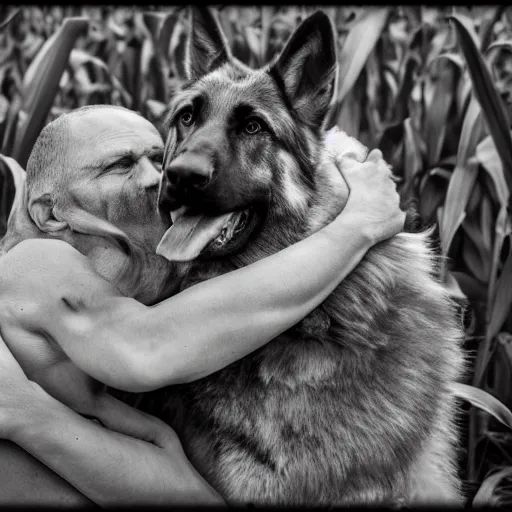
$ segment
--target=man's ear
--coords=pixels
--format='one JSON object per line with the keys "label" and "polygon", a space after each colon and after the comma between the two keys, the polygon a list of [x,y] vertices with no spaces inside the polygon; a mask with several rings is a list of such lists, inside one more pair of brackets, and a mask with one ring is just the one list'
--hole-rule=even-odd
{"label": "man's ear", "polygon": [[68,227],[68,223],[65,221],[57,219],[54,215],[54,206],[49,194],[46,194],[30,200],[28,205],[29,213],[33,221],[41,231],[48,233],[54,233],[63,230]]}
{"label": "man's ear", "polygon": [[196,80],[228,61],[231,56],[230,48],[219,23],[212,11],[207,7],[202,7],[195,6],[190,7],[189,24],[189,28],[185,54],[185,70],[188,80]]}
{"label": "man's ear", "polygon": [[328,16],[321,11],[317,11],[303,22],[293,33],[281,53],[270,67],[269,72],[282,87],[294,110],[303,122],[315,128],[320,128],[328,111],[333,96],[337,70],[336,47],[334,29]]}

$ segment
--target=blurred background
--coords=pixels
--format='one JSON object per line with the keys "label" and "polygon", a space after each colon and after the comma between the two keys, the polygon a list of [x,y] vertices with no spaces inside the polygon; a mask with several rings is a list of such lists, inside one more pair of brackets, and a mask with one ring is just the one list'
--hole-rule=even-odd
{"label": "blurred background", "polygon": [[[502,6],[449,7],[323,7],[331,18],[337,34],[340,71],[336,102],[329,116],[329,126],[337,125],[372,148],[379,147],[399,178],[403,206],[414,206],[417,211],[417,228],[432,226],[441,262],[438,271],[460,309],[466,333],[465,346],[469,364],[466,393],[461,418],[460,470],[470,504],[512,504],[512,315],[512,259],[510,205],[512,181],[512,139],[509,131],[512,100],[512,7]],[[140,8],[63,6],[25,7],[2,5],[0,9],[0,152],[25,166],[33,144],[44,125],[64,113],[83,105],[103,103],[121,105],[138,111],[156,124],[172,94],[184,79],[183,58],[187,26],[186,9],[173,6]],[[298,23],[320,6],[216,6],[219,17],[235,56],[250,66],[258,67],[269,61],[281,48]],[[15,186],[7,162],[0,157],[0,236],[4,234]]]}

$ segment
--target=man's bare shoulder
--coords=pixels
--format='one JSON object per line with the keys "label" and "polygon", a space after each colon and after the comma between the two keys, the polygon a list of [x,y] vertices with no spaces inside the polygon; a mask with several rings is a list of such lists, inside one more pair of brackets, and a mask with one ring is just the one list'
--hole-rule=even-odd
{"label": "man's bare shoulder", "polygon": [[69,244],[59,240],[37,239],[30,239],[20,243],[0,258],[0,301],[11,301],[19,299],[34,301],[41,304],[64,297],[74,297],[80,300],[96,295],[109,294],[115,293],[111,284],[105,280],[95,271],[87,257],[82,254]]}
{"label": "man's bare shoulder", "polygon": [[93,271],[87,258],[67,243],[59,240],[35,239],[30,239],[21,242],[0,258],[0,288],[8,288],[10,284],[18,286],[24,282],[28,282],[34,279],[47,281],[59,276],[73,274],[82,270]]}

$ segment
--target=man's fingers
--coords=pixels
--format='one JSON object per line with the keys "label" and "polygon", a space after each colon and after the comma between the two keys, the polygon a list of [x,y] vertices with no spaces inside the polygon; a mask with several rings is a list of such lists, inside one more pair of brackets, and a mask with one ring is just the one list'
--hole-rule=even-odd
{"label": "man's fingers", "polygon": [[342,175],[344,171],[348,171],[348,170],[356,168],[360,168],[362,164],[350,156],[344,155],[336,158],[336,164]]}
{"label": "man's fingers", "polygon": [[369,154],[366,160],[367,162],[370,161],[377,163],[381,160],[383,160],[383,156],[382,152],[378,149],[373,149]]}

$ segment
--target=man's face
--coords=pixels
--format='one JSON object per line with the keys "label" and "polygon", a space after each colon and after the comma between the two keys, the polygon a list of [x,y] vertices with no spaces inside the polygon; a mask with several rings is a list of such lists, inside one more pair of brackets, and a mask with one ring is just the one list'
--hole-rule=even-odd
{"label": "man's face", "polygon": [[163,147],[163,141],[154,126],[137,114],[119,109],[107,109],[103,108],[72,119],[71,127],[72,153],[69,157],[76,170],[73,174],[73,179],[68,188],[73,200],[83,209],[99,217],[104,218],[123,231],[135,242],[149,250],[154,250],[168,226],[158,213],[157,196],[160,179]]}

